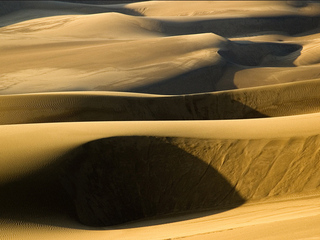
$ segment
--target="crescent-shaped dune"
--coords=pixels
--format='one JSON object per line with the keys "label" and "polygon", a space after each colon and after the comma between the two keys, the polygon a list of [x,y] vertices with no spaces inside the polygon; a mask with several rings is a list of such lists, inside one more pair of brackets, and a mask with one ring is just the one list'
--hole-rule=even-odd
{"label": "crescent-shaped dune", "polygon": [[0,1],[0,239],[205,239],[316,239],[320,237],[320,209],[319,205],[320,169],[320,84],[319,51],[320,4],[315,1],[155,1]]}

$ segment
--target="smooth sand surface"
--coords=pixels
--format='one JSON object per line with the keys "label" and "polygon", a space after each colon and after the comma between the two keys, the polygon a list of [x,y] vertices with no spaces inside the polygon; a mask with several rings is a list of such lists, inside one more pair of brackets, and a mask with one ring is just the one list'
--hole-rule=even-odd
{"label": "smooth sand surface", "polygon": [[0,1],[0,230],[0,239],[184,239],[188,240],[209,239],[320,239],[320,173],[320,65],[319,48],[320,4],[314,1],[158,1],[124,3],[106,2],[98,4],[51,1]]}

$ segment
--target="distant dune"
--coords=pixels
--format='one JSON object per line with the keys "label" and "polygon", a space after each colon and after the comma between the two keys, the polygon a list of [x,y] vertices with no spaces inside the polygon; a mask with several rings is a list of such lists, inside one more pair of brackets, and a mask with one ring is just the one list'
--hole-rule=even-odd
{"label": "distant dune", "polygon": [[319,173],[320,125],[320,59],[319,54],[320,4],[316,1],[159,1],[0,1],[0,239],[187,239],[316,239],[320,237]]}

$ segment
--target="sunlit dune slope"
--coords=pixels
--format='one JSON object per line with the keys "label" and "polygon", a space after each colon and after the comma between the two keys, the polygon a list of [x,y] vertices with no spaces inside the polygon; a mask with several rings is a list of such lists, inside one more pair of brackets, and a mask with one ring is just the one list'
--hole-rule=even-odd
{"label": "sunlit dune slope", "polygon": [[[48,13],[46,17],[32,19],[0,28],[1,46],[0,62],[3,67],[0,72],[3,81],[0,86],[1,94],[91,90],[125,91],[158,94],[186,94],[238,88],[243,88],[307,80],[318,79],[317,34],[311,34],[308,39],[298,35],[319,29],[319,3],[310,3],[302,5],[276,1],[247,3],[243,2],[227,7],[226,2],[181,2],[152,1],[139,3],[112,5],[92,5],[56,2],[30,3],[22,3],[22,12],[32,10],[34,14],[45,9],[60,12],[58,17]],[[121,11],[130,10],[137,12],[146,11],[147,16],[139,16]],[[74,9],[73,14],[60,16],[61,9]],[[1,16],[5,19],[12,19],[13,12]],[[264,40],[248,37],[264,34]],[[155,17],[154,9],[162,13],[162,17]],[[195,13],[184,17],[183,11]],[[183,8],[172,8],[178,4],[183,4]],[[89,12],[97,7],[101,12]],[[178,9],[174,15],[172,9]],[[249,16],[253,12],[257,16]],[[171,10],[166,12],[162,8]]]}
{"label": "sunlit dune slope", "polygon": [[[217,52],[218,47],[226,43],[225,39],[213,34],[202,34],[200,35],[181,36],[168,38],[154,38],[150,40],[145,40],[122,42],[99,42],[92,45],[87,42],[78,42],[72,44],[60,43],[40,46],[38,45],[5,49],[10,57],[2,55],[1,63],[6,67],[1,77],[5,80],[1,88],[3,94],[13,93],[84,90],[122,90],[147,89],[152,88],[154,92],[183,93],[201,92],[208,90],[214,90],[214,78],[218,78],[221,73],[224,61]],[[195,83],[193,79],[198,75],[203,77]],[[178,87],[184,82],[183,88]],[[46,59],[46,61],[39,61],[39,59]],[[127,54],[122,54],[123,50]],[[55,77],[59,75],[59,80]]]}

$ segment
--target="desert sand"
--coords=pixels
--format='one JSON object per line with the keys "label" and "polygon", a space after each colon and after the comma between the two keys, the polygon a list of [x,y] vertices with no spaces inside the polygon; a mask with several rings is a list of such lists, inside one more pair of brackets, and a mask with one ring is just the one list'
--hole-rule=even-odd
{"label": "desert sand", "polygon": [[320,239],[320,3],[315,1],[155,1],[0,1],[0,239],[7,240],[34,239],[148,239]]}

